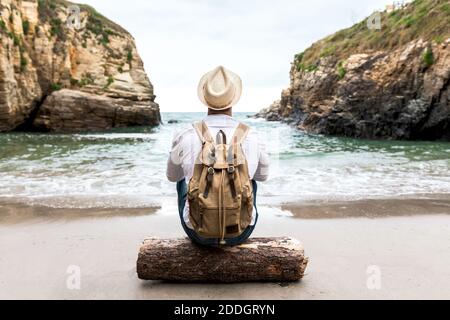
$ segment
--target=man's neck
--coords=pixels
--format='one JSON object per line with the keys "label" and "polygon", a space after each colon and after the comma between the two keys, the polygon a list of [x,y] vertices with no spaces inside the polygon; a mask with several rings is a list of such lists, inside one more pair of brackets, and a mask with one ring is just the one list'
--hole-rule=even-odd
{"label": "man's neck", "polygon": [[208,115],[226,115],[231,117],[232,115],[232,108],[227,108],[229,109],[222,110],[218,110],[208,109]]}

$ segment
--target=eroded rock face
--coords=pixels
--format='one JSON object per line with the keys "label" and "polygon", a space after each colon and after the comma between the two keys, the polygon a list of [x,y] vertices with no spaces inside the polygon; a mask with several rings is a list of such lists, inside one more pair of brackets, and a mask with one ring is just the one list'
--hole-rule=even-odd
{"label": "eroded rock face", "polygon": [[156,108],[149,108],[147,102],[141,102],[123,98],[116,98],[114,99],[104,96],[66,89],[55,92],[46,98],[39,110],[33,124],[36,129],[40,131],[69,132],[74,132],[94,130],[102,130],[117,127],[125,127],[139,125],[153,126],[159,124],[159,116]]}
{"label": "eroded rock face", "polygon": [[133,37],[121,27],[105,18],[88,6],[79,5],[81,10],[80,19],[81,24],[79,29],[71,28],[66,24],[71,3],[61,0],[0,0],[0,131],[7,131],[19,128],[35,130],[56,131],[102,130],[117,126],[156,125],[160,122],[159,107],[154,101],[153,87],[144,70],[142,61],[137,52]]}
{"label": "eroded rock face", "polygon": [[[337,72],[339,62],[331,57],[321,58],[315,71],[297,70],[293,64],[290,73],[290,87],[282,92],[281,100],[258,114],[262,117],[292,121],[301,129],[311,132],[332,135],[339,135],[363,138],[412,139],[432,140],[437,139],[450,140],[450,38],[439,44],[418,39],[395,50],[356,54],[352,55],[342,62],[340,68],[346,72]],[[424,55],[427,50],[431,50],[434,62],[430,65],[424,61]]]}

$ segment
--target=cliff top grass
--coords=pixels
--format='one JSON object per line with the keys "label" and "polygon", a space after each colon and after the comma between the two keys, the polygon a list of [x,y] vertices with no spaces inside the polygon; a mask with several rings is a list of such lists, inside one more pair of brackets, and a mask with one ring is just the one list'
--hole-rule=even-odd
{"label": "cliff top grass", "polygon": [[101,41],[103,44],[107,44],[110,35],[116,35],[125,34],[130,35],[127,31],[117,24],[113,22],[99,13],[91,6],[84,4],[75,4],[65,0],[38,0],[39,16],[41,20],[45,22],[48,21],[52,26],[52,35],[63,36],[63,32],[61,31],[63,24],[57,14],[57,10],[63,8],[64,10],[71,5],[77,5],[81,11],[84,11],[88,13],[88,19],[86,23],[86,29],[90,32],[97,36],[101,35]]}
{"label": "cliff top grass", "polygon": [[406,7],[397,9],[389,13],[385,11],[380,13],[381,17],[381,29],[377,30],[367,28],[367,18],[349,28],[341,30],[315,43],[303,52],[295,55],[294,62],[297,70],[313,71],[319,59],[328,56],[334,56],[338,62],[344,60],[353,54],[371,52],[381,50],[389,50],[397,48],[413,40],[421,38],[428,41],[433,41],[439,43],[450,37],[450,3],[446,0],[416,0],[411,3],[407,4]]}
{"label": "cliff top grass", "polygon": [[[90,29],[98,30],[99,33],[104,32],[111,34],[115,34],[120,33],[129,34],[128,31],[123,28],[119,25],[110,20],[101,14],[92,7],[88,5],[84,4],[77,4],[81,10],[86,10],[89,14],[89,19],[87,24],[87,28]],[[68,3],[67,1],[64,2]]]}

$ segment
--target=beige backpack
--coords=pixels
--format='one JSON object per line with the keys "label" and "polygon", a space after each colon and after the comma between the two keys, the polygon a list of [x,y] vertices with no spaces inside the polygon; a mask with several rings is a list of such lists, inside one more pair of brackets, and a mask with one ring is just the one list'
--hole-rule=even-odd
{"label": "beige backpack", "polygon": [[215,142],[211,135],[205,122],[201,121],[193,124],[194,127],[202,142],[202,148],[195,162],[193,175],[189,182],[188,190],[189,216],[195,231],[201,236],[207,238],[220,238],[222,245],[224,238],[239,236],[250,223],[252,219],[253,199],[253,193],[252,186],[248,172],[248,165],[242,147],[242,143],[249,131],[249,127],[240,122],[229,142],[225,134],[221,129],[218,133]]}

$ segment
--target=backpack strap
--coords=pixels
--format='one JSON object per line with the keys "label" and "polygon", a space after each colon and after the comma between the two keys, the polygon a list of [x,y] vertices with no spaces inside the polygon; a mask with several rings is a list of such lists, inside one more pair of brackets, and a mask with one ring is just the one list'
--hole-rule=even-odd
{"label": "backpack strap", "polygon": [[231,144],[235,145],[239,145],[240,144],[244,141],[247,136],[250,129],[250,127],[245,124],[241,122],[240,121],[235,131],[231,140]]}
{"label": "backpack strap", "polygon": [[193,126],[203,144],[206,142],[210,142],[213,143],[214,141],[206,124],[203,120],[201,121],[195,122],[194,121]]}
{"label": "backpack strap", "polygon": [[236,197],[237,193],[236,194],[235,173],[236,158],[238,151],[238,147],[245,139],[247,135],[250,128],[246,125],[240,122],[235,130],[235,131],[231,140],[231,145],[228,150],[227,160],[228,166],[227,170],[232,196],[234,198]]}
{"label": "backpack strap", "polygon": [[[212,149],[210,154],[214,157],[215,149],[214,144],[214,140],[205,122],[203,121],[193,122],[193,126],[202,143],[203,147],[207,141],[212,144]],[[215,172],[213,166],[210,164],[207,169],[206,180],[206,184],[205,189],[203,194],[204,198],[207,198],[212,184],[213,176]],[[200,159],[203,155],[203,150],[198,154]]]}
{"label": "backpack strap", "polygon": [[240,121],[232,137],[230,142],[231,146],[228,153],[227,158],[227,162],[230,164],[236,164],[236,158],[238,154],[238,150],[240,150],[240,148],[238,148],[243,142],[247,136],[250,129],[250,127],[241,122]]}

